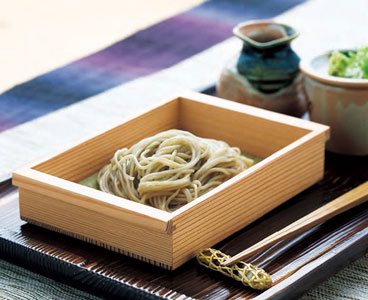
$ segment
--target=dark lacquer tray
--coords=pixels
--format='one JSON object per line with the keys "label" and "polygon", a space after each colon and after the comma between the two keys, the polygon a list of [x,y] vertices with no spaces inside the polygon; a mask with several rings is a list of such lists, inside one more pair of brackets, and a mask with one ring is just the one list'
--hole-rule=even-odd
{"label": "dark lacquer tray", "polygon": [[[233,280],[199,266],[194,259],[185,264],[174,272],[164,270],[63,235],[27,224],[19,219],[17,190],[8,181],[2,185],[2,196],[0,200],[0,256],[14,263],[73,286],[106,298],[135,299],[154,299],[158,298],[173,299],[193,298],[200,299],[295,299],[312,287],[333,274],[350,262],[363,255],[368,250],[368,203],[361,205],[314,228],[295,238],[280,242],[270,249],[250,259],[251,262],[267,270],[273,277],[275,285],[263,293],[254,291]],[[326,153],[326,169],[324,179],[255,222],[215,246],[224,252],[233,255],[351,189],[368,179],[368,157],[350,157]]]}

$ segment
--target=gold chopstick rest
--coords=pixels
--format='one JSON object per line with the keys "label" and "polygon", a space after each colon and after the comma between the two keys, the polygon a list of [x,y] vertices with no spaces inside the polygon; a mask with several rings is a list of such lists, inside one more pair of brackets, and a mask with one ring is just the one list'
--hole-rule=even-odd
{"label": "gold chopstick rest", "polygon": [[199,263],[200,264],[208,268],[221,273],[236,280],[241,282],[245,285],[257,290],[264,290],[272,286],[272,279],[270,275],[262,269],[247,263],[241,261],[237,263],[230,266],[222,266],[222,263],[226,260],[230,258],[230,256],[225,254],[218,250],[211,248],[207,248],[200,251],[196,256]]}

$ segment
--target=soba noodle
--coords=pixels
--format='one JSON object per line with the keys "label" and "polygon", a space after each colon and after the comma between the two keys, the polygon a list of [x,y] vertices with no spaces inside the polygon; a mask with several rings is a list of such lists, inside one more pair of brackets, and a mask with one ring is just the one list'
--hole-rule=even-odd
{"label": "soba noodle", "polygon": [[190,202],[246,169],[253,164],[253,160],[241,155],[240,149],[236,147],[231,147],[223,141],[201,138],[183,130],[169,130],[142,140],[130,148],[124,148],[117,151],[109,164],[103,167],[98,175],[99,190],[167,211],[173,211]]}

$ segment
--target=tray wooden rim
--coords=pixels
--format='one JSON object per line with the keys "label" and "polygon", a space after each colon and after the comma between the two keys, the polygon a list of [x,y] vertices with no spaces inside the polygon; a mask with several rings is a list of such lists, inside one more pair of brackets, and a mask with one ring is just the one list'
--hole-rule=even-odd
{"label": "tray wooden rim", "polygon": [[[213,245],[255,220],[322,178],[324,167],[324,156],[325,142],[330,134],[327,126],[202,94],[192,92],[165,101],[144,113],[137,114],[104,132],[73,146],[62,152],[32,164],[13,173],[13,183],[20,188],[21,217],[25,220],[75,237],[170,269],[175,269],[191,258],[202,248]],[[205,137],[224,139],[230,144],[239,142],[239,147],[247,145],[256,153],[265,158],[262,162],[244,171],[173,213],[166,212],[81,185],[76,183],[91,170],[90,161],[94,162],[94,168],[100,167],[110,156],[111,149],[115,150],[122,135],[126,147],[156,130],[166,130],[176,126]],[[218,121],[227,118],[231,120],[222,124]],[[252,124],[256,124],[253,130],[247,130]],[[153,253],[152,246],[158,251]],[[228,218],[230,212],[234,217]],[[219,210],[220,205],[224,208]]]}

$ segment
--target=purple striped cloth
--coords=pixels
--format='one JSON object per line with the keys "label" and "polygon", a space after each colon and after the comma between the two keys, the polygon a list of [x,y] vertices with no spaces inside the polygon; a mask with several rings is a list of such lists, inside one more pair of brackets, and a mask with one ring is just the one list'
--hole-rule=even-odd
{"label": "purple striped cloth", "polygon": [[147,75],[171,66],[218,43],[231,36],[233,26],[240,22],[253,19],[271,18],[306,0],[212,0],[185,12],[175,16],[137,33],[98,52],[30,80],[11,89],[0,95],[0,132],[84,99],[136,78]]}

